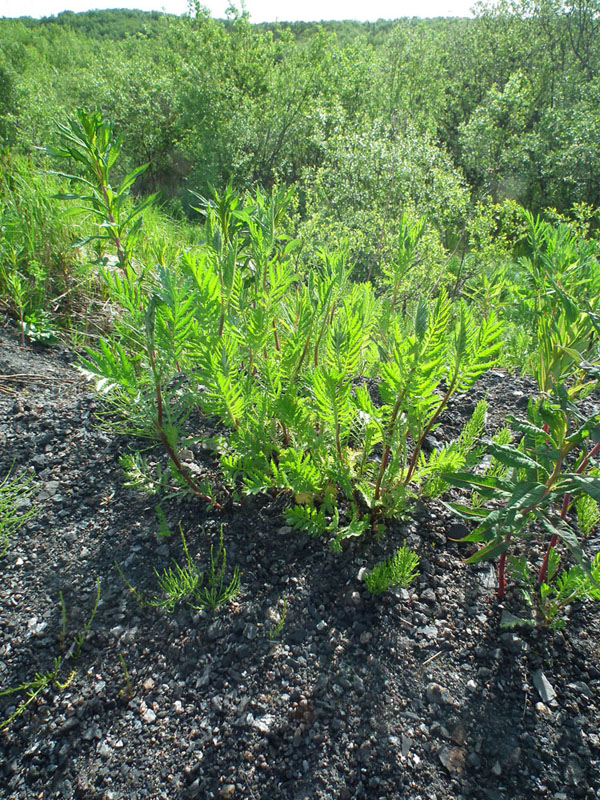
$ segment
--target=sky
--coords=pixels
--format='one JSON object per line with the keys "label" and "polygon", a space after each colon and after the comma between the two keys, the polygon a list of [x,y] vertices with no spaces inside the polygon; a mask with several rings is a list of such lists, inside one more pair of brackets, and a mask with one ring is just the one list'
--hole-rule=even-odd
{"label": "sky", "polygon": [[[475,0],[375,0],[368,2],[361,0],[245,0],[245,8],[249,12],[251,22],[343,20],[374,21],[378,19],[395,19],[401,17],[469,16]],[[13,0],[0,0],[0,16],[11,17],[25,16],[38,17],[55,15],[66,10],[78,12],[94,9],[121,8],[135,8],[143,10],[161,10],[178,15],[186,13],[188,8],[187,0],[26,0],[20,3]],[[204,0],[202,5],[210,10],[213,17],[224,17],[226,8],[229,4],[227,0]]]}

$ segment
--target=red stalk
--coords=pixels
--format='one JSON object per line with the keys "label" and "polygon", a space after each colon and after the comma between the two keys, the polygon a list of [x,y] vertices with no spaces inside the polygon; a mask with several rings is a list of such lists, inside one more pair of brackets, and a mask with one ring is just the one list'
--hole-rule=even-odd
{"label": "red stalk", "polygon": [[[559,538],[556,534],[552,536],[538,574],[538,585],[544,582],[547,576],[549,557],[551,549],[557,546]],[[600,443],[596,443],[580,464],[576,471],[577,474],[581,474],[587,466],[589,460],[595,456],[600,450]],[[566,516],[572,496],[569,492],[563,498],[560,518],[564,520]]]}

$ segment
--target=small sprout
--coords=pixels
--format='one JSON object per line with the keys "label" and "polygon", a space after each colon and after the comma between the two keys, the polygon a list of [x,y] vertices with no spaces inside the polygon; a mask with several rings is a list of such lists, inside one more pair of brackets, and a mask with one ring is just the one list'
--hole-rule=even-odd
{"label": "small sprout", "polygon": [[123,654],[119,652],[119,659],[122,669],[124,677],[125,683],[125,687],[121,690],[120,694],[130,699],[134,696],[134,691],[129,672]]}
{"label": "small sprout", "polygon": [[[25,692],[25,698],[18,703],[14,711],[4,720],[0,720],[0,731],[4,730],[18,717],[24,713],[45,690],[54,686],[61,692],[73,682],[77,672],[77,667],[73,665],[63,680],[60,676],[63,669],[70,661],[72,665],[79,658],[82,646],[96,614],[100,598],[100,580],[96,584],[96,598],[90,615],[82,630],[76,634],[66,655],[54,657],[52,669],[42,672],[35,673],[33,679],[24,682],[16,686],[0,691],[0,697]],[[66,635],[66,608],[62,593],[60,593],[61,617],[61,630],[59,634],[59,639]]]}
{"label": "small sprout", "polygon": [[407,547],[403,546],[392,557],[375,565],[370,573],[365,574],[364,581],[371,594],[376,595],[384,593],[392,586],[407,587],[415,580],[418,575],[419,556]]}
{"label": "small sprout", "polygon": [[287,610],[287,597],[284,596],[283,601],[283,607],[279,619],[273,626],[270,630],[268,635],[270,639],[274,639],[280,633],[284,626],[286,620]]}
{"label": "small sprout", "polygon": [[190,554],[181,526],[179,525],[185,560],[184,566],[174,561],[172,566],[161,571],[155,570],[158,584],[163,594],[148,598],[127,580],[116,562],[115,566],[128,588],[142,606],[161,608],[171,612],[179,602],[184,602],[195,610],[209,609],[214,610],[228,602],[239,593],[241,586],[241,574],[238,566],[234,568],[231,579],[227,582],[225,577],[226,569],[226,550],[223,544],[223,532],[221,527],[218,544],[216,548],[211,544],[210,548],[209,567],[205,572],[200,571]]}
{"label": "small sprout", "polygon": [[28,499],[33,490],[31,476],[10,478],[12,468],[0,482],[0,557],[4,554],[8,548],[11,536],[24,525],[26,521],[35,515],[37,510],[33,507]]}

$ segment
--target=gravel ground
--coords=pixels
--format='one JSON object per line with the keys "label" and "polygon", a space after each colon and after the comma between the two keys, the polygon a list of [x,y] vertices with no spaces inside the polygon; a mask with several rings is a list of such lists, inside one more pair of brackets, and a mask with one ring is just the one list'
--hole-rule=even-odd
{"label": "gravel ground", "polygon": [[[358,539],[340,555],[284,525],[285,498],[258,497],[220,512],[193,501],[160,500],[172,530],[181,525],[192,556],[204,565],[222,527],[228,565],[242,570],[242,590],[232,603],[212,614],[182,606],[173,613],[141,606],[115,569],[116,561],[129,582],[148,594],[156,590],[155,572],[182,558],[181,538],[157,536],[156,499],[125,488],[118,458],[133,442],[102,429],[95,416],[99,402],[73,366],[74,356],[60,347],[20,349],[15,328],[0,328],[0,477],[11,467],[33,471],[39,512],[15,537],[0,564],[0,688],[12,687],[52,668],[56,657],[63,656],[59,680],[46,689],[0,735],[0,799],[61,799],[231,798],[235,800],[315,800],[357,798],[423,800],[507,800],[600,798],[600,629],[597,604],[575,607],[565,632],[502,632],[494,590],[495,576],[489,564],[476,569],[460,563],[465,550],[448,539],[462,530],[439,503],[420,504],[413,519],[393,525],[381,543]],[[358,575],[405,541],[421,555],[421,575],[413,587],[373,600]],[[478,392],[489,391],[492,420],[525,401],[528,386],[495,370]],[[82,647],[69,648],[94,608],[97,580],[101,590],[97,611]],[[0,719],[7,719],[26,694],[0,696]],[[215,468],[209,450],[191,454],[201,471]],[[448,426],[461,415],[458,406],[447,415]],[[280,632],[275,629],[286,602],[287,612]]]}

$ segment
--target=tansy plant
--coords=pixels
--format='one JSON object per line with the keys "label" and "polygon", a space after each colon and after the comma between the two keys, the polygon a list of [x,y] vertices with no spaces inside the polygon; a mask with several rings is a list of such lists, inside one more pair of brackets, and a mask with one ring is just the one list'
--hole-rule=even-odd
{"label": "tansy plant", "polygon": [[[467,391],[493,361],[500,345],[500,327],[493,314],[478,322],[466,304],[453,305],[443,290],[433,302],[422,299],[410,315],[389,313],[395,290],[392,284],[378,297],[370,283],[351,283],[351,269],[344,252],[324,252],[308,274],[298,274],[294,257],[296,244],[279,231],[292,195],[279,189],[239,200],[229,188],[205,204],[205,245],[181,254],[175,268],[105,273],[108,292],[123,311],[112,337],[87,356],[84,366],[131,432],[158,439],[167,452],[180,489],[216,503],[209,488],[188,471],[178,454],[197,437],[185,427],[192,411],[214,419],[219,423],[215,444],[227,490],[245,493],[286,491],[298,504],[287,515],[293,525],[329,536],[337,548],[344,537],[358,535],[382,519],[401,512],[418,492],[437,494],[445,488],[440,472],[465,467],[482,431],[486,405],[482,404],[457,440],[426,457],[423,446],[454,393]],[[415,245],[421,228],[405,222],[408,250]],[[399,279],[391,270],[388,281]]]}

